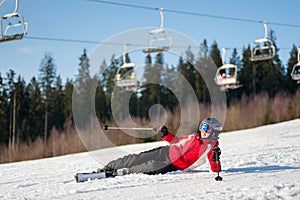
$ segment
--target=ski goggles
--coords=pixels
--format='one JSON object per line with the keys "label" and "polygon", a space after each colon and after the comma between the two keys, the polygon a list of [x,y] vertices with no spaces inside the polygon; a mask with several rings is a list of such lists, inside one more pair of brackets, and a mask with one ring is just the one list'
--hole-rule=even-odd
{"label": "ski goggles", "polygon": [[199,125],[199,130],[201,131],[202,130],[206,133],[208,133],[210,129],[210,126],[208,124],[202,123]]}

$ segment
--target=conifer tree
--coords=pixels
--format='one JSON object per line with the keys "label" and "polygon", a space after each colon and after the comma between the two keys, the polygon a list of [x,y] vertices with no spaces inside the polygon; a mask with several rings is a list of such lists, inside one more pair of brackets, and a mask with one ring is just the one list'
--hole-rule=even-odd
{"label": "conifer tree", "polygon": [[[95,107],[97,116],[103,124],[108,119],[107,112],[106,96],[104,90],[104,88],[101,82],[102,81],[98,81],[97,90],[96,88],[95,103]],[[96,78],[95,76],[94,79],[98,80],[97,76]]]}
{"label": "conifer tree", "polygon": [[149,118],[148,113],[149,110],[152,105],[157,104],[162,104],[163,95],[162,90],[162,86],[159,84],[162,83],[162,75],[164,62],[164,58],[162,53],[158,53],[155,58],[155,61],[153,65],[152,63],[152,59],[150,55],[146,55],[145,65],[144,78],[146,83],[150,83],[145,85],[145,89],[141,92],[142,96],[140,99],[142,103],[141,104],[139,108],[139,113],[140,113],[142,117]]}
{"label": "conifer tree", "polygon": [[53,90],[50,96],[51,100],[49,106],[49,123],[50,127],[54,127],[58,130],[60,131],[63,130],[64,120],[65,122],[64,107],[64,101],[65,95],[63,90],[62,81],[60,76],[57,76],[55,81]]}
{"label": "conifer tree", "polygon": [[162,92],[164,95],[164,96],[161,100],[161,104],[166,108],[167,108],[171,111],[175,110],[173,109],[179,104],[175,95],[172,91],[176,90],[175,89],[174,87],[176,80],[176,75],[175,77],[176,71],[176,70],[174,66],[168,67],[170,66],[166,65],[166,68],[163,74],[162,74],[164,85],[165,83],[165,87],[162,88]]}
{"label": "conifer tree", "polygon": [[[241,69],[241,60],[239,56],[236,48],[234,48],[232,52],[232,54],[230,58],[229,63],[237,66],[237,81],[239,82],[240,75]],[[227,91],[227,99],[228,105],[233,98],[240,98],[242,94],[242,88],[236,88],[238,89],[234,89]]]}
{"label": "conifer tree", "polygon": [[27,121],[27,125],[24,131],[28,134],[27,138],[30,142],[31,141],[35,140],[38,136],[43,136],[44,124],[43,118],[44,112],[44,106],[40,87],[38,82],[34,76],[26,87],[27,95],[29,103],[28,112],[28,116],[26,117]]}
{"label": "conifer tree", "polygon": [[247,94],[248,95],[255,93],[256,93],[256,79],[255,74],[254,76],[256,69],[255,71],[256,65],[250,60],[251,54],[251,49],[249,44],[248,47],[243,49],[242,54],[242,61],[241,59],[242,66],[239,74],[240,82],[241,83],[243,87],[242,88],[243,93]]}
{"label": "conifer tree", "polygon": [[183,104],[185,104],[187,100],[186,98],[187,94],[185,94],[187,85],[185,83],[184,85],[184,80],[182,80],[181,75],[185,80],[185,81],[189,83],[189,86],[193,87],[189,81],[189,77],[191,77],[191,75],[188,69],[189,69],[189,64],[185,61],[183,57],[179,57],[178,65],[177,66],[177,70],[178,72],[181,76],[177,77],[174,83],[174,87],[179,91],[180,95],[177,100]]}
{"label": "conifer tree", "polygon": [[151,70],[151,75],[150,73],[151,79],[150,77],[151,82],[154,82],[155,84],[150,85],[150,96],[149,94],[150,101],[153,105],[154,104],[156,103],[161,104],[162,92],[162,86],[160,85],[162,82],[162,73],[164,65],[164,60],[163,53],[158,53],[155,58],[155,61],[153,66],[153,70]]}
{"label": "conifer tree", "polygon": [[187,73],[187,77],[186,77],[190,84],[194,90],[195,92],[195,79],[196,81],[195,75],[196,71],[194,66],[195,62],[195,56],[192,51],[190,46],[189,48],[188,46],[188,48],[185,53],[186,53],[186,61]]}
{"label": "conifer tree", "polygon": [[115,58],[115,55],[112,55],[109,66],[108,66],[104,60],[101,67],[102,68],[104,68],[104,73],[103,71],[102,76],[100,82],[102,83],[105,93],[106,100],[105,104],[107,105],[107,117],[109,120],[112,116],[112,111],[111,104],[112,94],[115,87],[115,81],[114,83],[116,73],[118,68],[119,63],[120,63],[119,59]]}
{"label": "conifer tree", "polygon": [[73,81],[69,79],[67,79],[65,84],[64,87],[64,103],[63,105],[65,120],[69,119],[73,121],[72,110],[72,101],[73,85]]}
{"label": "conifer tree", "polygon": [[1,81],[0,92],[0,130],[0,144],[8,144],[9,138],[9,108],[9,97],[7,93],[7,89],[6,89],[4,80],[0,74]]}
{"label": "conifer tree", "polygon": [[29,102],[27,98],[26,97],[25,90],[26,84],[23,78],[19,75],[17,79],[16,85],[15,88],[15,114],[15,124],[16,144],[18,148],[20,141],[21,140],[25,140],[27,136],[26,134],[27,133],[23,131],[25,126],[26,126],[26,121],[27,119]]}
{"label": "conifer tree", "polygon": [[8,73],[7,74],[7,84],[9,91],[9,107],[8,111],[9,121],[9,146],[10,148],[14,148],[15,147],[16,129],[16,89],[16,85],[15,78],[16,74],[14,70],[10,69]]}
{"label": "conifer tree", "polygon": [[[145,84],[145,86],[143,86],[143,90],[141,92],[141,97],[139,98],[138,111],[138,116],[142,118],[146,118],[148,117],[146,113],[147,113],[149,106],[148,106],[150,103],[149,99],[149,95],[150,91],[149,86],[148,84]],[[152,58],[150,54],[148,54],[145,59],[145,67],[143,76],[146,82],[151,78]]]}
{"label": "conifer tree", "polygon": [[211,58],[214,62],[217,67],[221,67],[222,65],[222,60],[219,48],[218,49],[218,45],[216,41],[215,40],[211,46],[210,50],[210,54],[209,54]]}
{"label": "conifer tree", "polygon": [[43,58],[41,62],[39,72],[40,70],[39,81],[39,82],[41,86],[41,90],[43,98],[45,108],[43,109],[45,110],[44,117],[44,143],[46,144],[48,133],[51,127],[48,126],[48,122],[49,102],[50,98],[49,97],[52,92],[54,85],[53,85],[55,80],[56,74],[56,67],[54,63],[54,59],[52,57],[49,53],[46,53]]}
{"label": "conifer tree", "polygon": [[199,57],[196,61],[195,68],[196,66],[197,70],[195,73],[195,89],[197,96],[199,102],[207,102],[209,98],[208,95],[209,97],[207,86],[203,79],[206,75],[205,73],[207,68],[209,67],[208,64],[209,55],[208,54],[208,49],[207,41],[204,39],[200,46],[201,46],[200,50]]}
{"label": "conifer tree", "polygon": [[130,103],[129,106],[129,112],[131,116],[136,116],[134,117],[138,116],[138,104],[139,102],[137,92],[131,92],[130,100],[129,103]]}
{"label": "conifer tree", "polygon": [[212,70],[211,68],[212,66],[216,66],[218,68],[222,66],[223,65],[222,62],[221,54],[216,41],[215,40],[211,46],[210,51],[209,57],[210,55],[210,59],[206,59],[207,65],[210,69],[209,70],[205,70],[205,76],[206,80],[210,82],[209,84],[214,84],[214,86],[212,86],[209,92],[213,94],[216,93],[218,93],[219,88],[217,87],[215,87],[216,83],[213,81],[210,80],[214,80],[216,74],[216,70]]}
{"label": "conifer tree", "polygon": [[77,113],[81,115],[79,116],[80,120],[76,122],[77,127],[80,128],[84,128],[88,125],[90,117],[91,117],[92,109],[90,105],[93,103],[91,87],[92,83],[90,75],[90,68],[89,59],[86,52],[86,49],[84,49],[82,54],[79,59],[79,63],[78,74],[76,75],[75,84],[73,91],[76,95],[76,98],[72,98],[73,104],[73,108],[77,109]]}

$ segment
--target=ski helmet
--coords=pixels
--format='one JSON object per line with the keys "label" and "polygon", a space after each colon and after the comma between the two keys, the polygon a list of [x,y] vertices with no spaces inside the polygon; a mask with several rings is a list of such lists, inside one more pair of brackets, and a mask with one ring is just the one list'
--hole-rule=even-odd
{"label": "ski helmet", "polygon": [[203,123],[208,124],[212,129],[211,133],[209,137],[206,139],[218,139],[218,135],[219,135],[223,128],[223,126],[221,122],[216,118],[212,117],[208,117],[206,118],[199,124]]}

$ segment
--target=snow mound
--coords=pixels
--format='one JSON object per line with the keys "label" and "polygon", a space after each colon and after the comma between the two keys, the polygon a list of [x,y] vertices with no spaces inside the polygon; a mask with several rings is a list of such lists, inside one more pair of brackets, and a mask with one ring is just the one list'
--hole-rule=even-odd
{"label": "snow mound", "polygon": [[220,146],[222,152],[221,158],[223,170],[220,175],[224,178],[221,183],[214,180],[216,173],[209,172],[207,163],[191,172],[174,172],[163,175],[154,175],[134,174],[107,179],[89,181],[82,183],[76,183],[74,177],[75,172],[90,172],[102,166],[94,155],[102,157],[104,162],[123,156],[127,152],[139,152],[167,144],[163,142],[129,145],[120,147],[103,149],[92,153],[81,153],[52,158],[14,163],[0,165],[0,199],[128,199],[179,199],[287,199],[300,199],[300,160],[299,156],[300,150],[300,119],[256,128],[225,133],[220,135]]}

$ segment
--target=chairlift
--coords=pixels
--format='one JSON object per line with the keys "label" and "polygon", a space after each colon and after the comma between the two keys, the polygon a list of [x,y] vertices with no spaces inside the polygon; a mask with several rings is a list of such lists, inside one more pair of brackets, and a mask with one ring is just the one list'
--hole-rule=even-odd
{"label": "chairlift", "polygon": [[265,34],[264,38],[258,39],[254,41],[254,47],[251,52],[251,56],[250,60],[253,61],[259,61],[273,59],[275,55],[275,46],[274,46],[272,41],[268,39],[268,32],[267,23],[265,20],[264,23]]}
{"label": "chairlift", "polygon": [[219,67],[217,71],[214,79],[217,85],[221,87],[219,88],[223,91],[227,90],[228,89],[236,89],[242,87],[242,85],[240,85],[238,80],[237,79],[237,66],[233,64],[225,64],[225,55],[226,49],[224,48],[222,48],[223,53],[222,60],[222,64],[224,64],[220,67]]}
{"label": "chairlift", "polygon": [[168,51],[171,46],[172,42],[172,38],[168,36],[168,35],[165,29],[164,28],[164,21],[163,8],[160,8],[159,11],[160,11],[161,23],[160,27],[156,29],[149,31],[149,34],[151,37],[148,48],[143,50],[143,52],[148,54],[153,53],[163,52]]}
{"label": "chairlift", "polygon": [[[28,25],[24,20],[23,16],[21,14],[17,13],[18,7],[18,0],[16,0],[16,3],[14,11],[3,16],[0,20],[0,42],[10,41],[14,40],[18,40],[22,39],[26,34],[27,36],[27,29]],[[5,2],[3,1],[2,0],[1,5]]]}
{"label": "chairlift", "polygon": [[123,63],[118,69],[115,78],[115,82],[116,86],[124,88],[128,91],[133,91],[139,88],[139,82],[136,77],[135,75],[134,68],[136,65],[133,63],[127,63],[126,61],[126,57],[127,45],[124,45],[123,62]]}
{"label": "chairlift", "polygon": [[300,83],[300,48],[298,48],[298,63],[294,65],[291,73],[291,76],[293,80],[297,81],[297,83]]}

